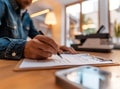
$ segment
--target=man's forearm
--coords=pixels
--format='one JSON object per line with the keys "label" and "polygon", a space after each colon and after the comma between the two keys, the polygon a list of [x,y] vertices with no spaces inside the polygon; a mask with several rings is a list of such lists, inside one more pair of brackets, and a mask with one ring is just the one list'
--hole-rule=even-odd
{"label": "man's forearm", "polygon": [[24,54],[24,48],[26,41],[22,39],[13,39],[5,37],[4,38],[0,38],[0,58],[3,59],[17,59],[15,60],[23,58]]}

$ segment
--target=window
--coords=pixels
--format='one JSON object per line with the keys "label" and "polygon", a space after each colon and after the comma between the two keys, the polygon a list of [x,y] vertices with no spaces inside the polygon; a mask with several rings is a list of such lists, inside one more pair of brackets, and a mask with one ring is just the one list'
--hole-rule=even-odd
{"label": "window", "polygon": [[98,29],[99,25],[98,12],[98,0],[86,0],[84,1],[75,3],[71,5],[66,6],[66,30],[65,28],[66,32],[66,45],[69,46],[71,45],[69,44],[77,43],[79,42],[75,40],[75,35],[85,34],[89,34],[96,33]]}
{"label": "window", "polygon": [[96,33],[96,32],[98,29],[98,0],[87,0],[89,1],[84,1],[82,4],[82,21],[83,19],[82,26],[82,30],[84,34],[89,34]]}
{"label": "window", "polygon": [[81,33],[80,32],[79,29],[80,31],[80,3],[76,3],[76,4],[68,6],[67,8],[66,6],[66,40],[67,46],[71,46],[69,45],[72,44],[74,41],[74,36]]}
{"label": "window", "polygon": [[118,37],[116,38],[120,37],[120,0],[109,0],[109,4],[110,18],[110,24],[111,34],[113,38],[113,41],[115,44],[116,40],[115,38]]}

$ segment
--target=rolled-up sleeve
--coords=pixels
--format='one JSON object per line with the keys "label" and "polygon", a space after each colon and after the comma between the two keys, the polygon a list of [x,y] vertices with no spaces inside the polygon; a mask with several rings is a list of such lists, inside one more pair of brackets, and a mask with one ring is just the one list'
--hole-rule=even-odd
{"label": "rolled-up sleeve", "polygon": [[17,59],[15,60],[20,59],[24,57],[24,48],[26,41],[22,39],[13,39],[9,38],[5,37],[7,38],[0,38],[0,58],[3,59]]}

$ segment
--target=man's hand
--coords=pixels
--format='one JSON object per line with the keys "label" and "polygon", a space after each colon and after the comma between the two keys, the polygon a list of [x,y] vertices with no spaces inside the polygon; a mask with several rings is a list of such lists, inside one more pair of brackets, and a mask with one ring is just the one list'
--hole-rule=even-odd
{"label": "man's hand", "polygon": [[54,41],[50,38],[45,36],[39,35],[38,35],[31,40],[26,43],[24,50],[24,57],[27,58],[36,59],[47,58],[51,56],[53,55],[51,54],[56,54],[58,50],[58,45],[54,42],[56,41]]}
{"label": "man's hand", "polygon": [[76,54],[79,53],[72,48],[72,47],[60,46],[59,48],[59,52],[62,53],[67,52],[65,53]]}

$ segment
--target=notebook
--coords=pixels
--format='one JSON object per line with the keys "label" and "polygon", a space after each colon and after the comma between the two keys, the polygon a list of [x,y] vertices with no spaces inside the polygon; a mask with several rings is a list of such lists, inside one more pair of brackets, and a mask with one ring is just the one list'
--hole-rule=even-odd
{"label": "notebook", "polygon": [[111,60],[99,57],[90,55],[88,54],[62,54],[60,55],[64,58],[61,58],[57,55],[52,55],[52,57],[50,57],[46,60],[38,60],[26,59],[26,58],[20,61],[15,68],[16,72],[18,70],[27,70],[42,69],[46,69],[61,68],[65,68],[77,66],[87,65],[98,66],[105,66],[120,65],[112,62],[114,61]]}

